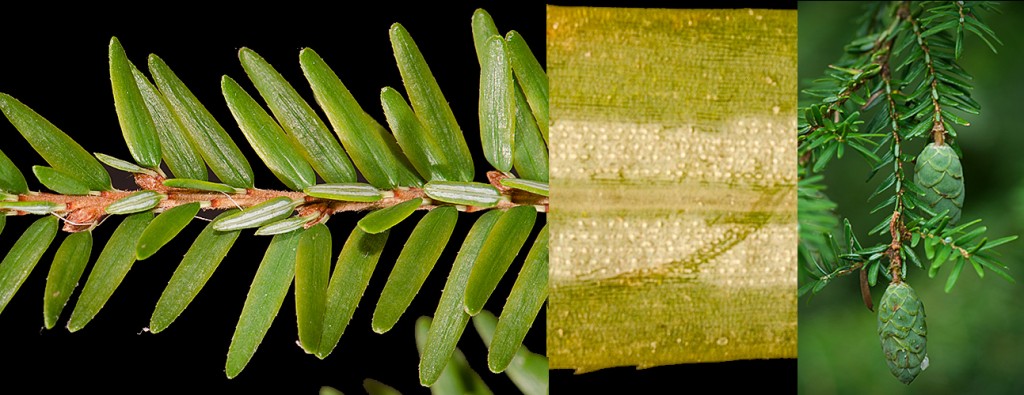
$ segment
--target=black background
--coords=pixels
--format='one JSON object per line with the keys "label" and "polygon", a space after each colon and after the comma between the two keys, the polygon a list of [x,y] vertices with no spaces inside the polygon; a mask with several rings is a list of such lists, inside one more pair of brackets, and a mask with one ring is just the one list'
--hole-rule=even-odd
{"label": "black background", "polygon": [[[279,70],[310,103],[315,103],[297,62],[300,48],[312,47],[324,58],[368,112],[384,123],[379,100],[379,89],[389,85],[404,93],[388,37],[389,25],[398,21],[408,29],[419,46],[460,122],[474,156],[482,159],[476,114],[479,71],[472,42],[470,19],[474,10],[481,6],[490,12],[502,33],[513,28],[522,34],[544,64],[544,4],[459,3],[429,7],[367,2],[356,8],[339,1],[328,10],[285,3],[272,7],[252,7],[218,11],[208,8],[165,5],[152,11],[108,9],[73,10],[53,8],[2,13],[0,23],[0,90],[30,106],[87,148],[130,160],[114,112],[108,72],[107,47],[111,36],[118,36],[132,62],[144,70],[148,53],[159,54],[232,135],[252,164],[258,188],[284,189],[283,185],[265,168],[242,138],[220,94],[220,76],[230,75],[256,96],[236,57],[239,47],[251,47]],[[322,362],[298,348],[293,297],[289,295],[264,341],[243,373],[231,381],[223,373],[226,352],[249,285],[269,240],[244,232],[210,281],[173,325],[160,334],[138,334],[147,323],[157,300],[180,259],[205,223],[195,221],[157,256],[135,264],[113,296],[90,324],[73,335],[63,328],[89,273],[88,268],[54,330],[42,330],[42,297],[47,271],[62,232],[0,316],[0,394],[99,390],[104,393],[140,392],[315,393],[321,385],[330,385],[347,393],[362,393],[362,379],[372,377],[407,393],[427,393],[419,384],[413,326],[416,316],[432,315],[460,242],[451,242],[413,304],[392,331],[379,336],[369,329],[373,307],[414,220],[392,231],[386,251],[351,322],[334,353]],[[30,173],[30,165],[45,164],[5,119],[0,122],[0,147],[24,172],[32,190],[43,189]],[[515,392],[508,378],[487,372],[485,348],[471,327],[458,345],[496,393]],[[33,218],[10,218],[0,237],[0,253],[5,253]],[[359,215],[339,215],[330,220],[336,254]],[[544,353],[544,311],[525,342],[532,351]],[[119,220],[111,220],[96,229],[92,263]],[[487,309],[499,313],[515,275],[505,277]],[[461,241],[476,215],[462,215],[452,240]],[[111,171],[116,187],[131,188],[131,181],[120,171]],[[489,164],[477,162],[478,182]],[[525,253],[514,263],[509,273],[517,273]]]}

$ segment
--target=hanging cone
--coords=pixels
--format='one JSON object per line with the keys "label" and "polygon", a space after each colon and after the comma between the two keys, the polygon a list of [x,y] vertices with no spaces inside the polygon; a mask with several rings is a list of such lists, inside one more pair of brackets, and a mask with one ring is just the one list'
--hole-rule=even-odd
{"label": "hanging cone", "polygon": [[878,330],[885,359],[891,373],[904,384],[910,384],[920,373],[928,367],[928,360],[926,344],[927,327],[925,321],[925,313],[923,305],[913,289],[905,282],[890,284],[881,299],[878,311]]}
{"label": "hanging cone", "polygon": [[929,143],[918,156],[916,164],[914,182],[924,190],[923,201],[937,214],[947,210],[950,218],[950,224],[955,224],[960,219],[964,198],[964,182],[962,166],[956,153],[950,146]]}

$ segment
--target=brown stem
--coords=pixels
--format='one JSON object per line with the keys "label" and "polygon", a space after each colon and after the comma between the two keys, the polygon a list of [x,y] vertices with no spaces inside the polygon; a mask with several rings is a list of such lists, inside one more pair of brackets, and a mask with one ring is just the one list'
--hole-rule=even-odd
{"label": "brown stem", "polygon": [[[889,225],[891,240],[886,253],[890,263],[889,268],[893,283],[898,283],[902,281],[902,264],[901,251],[904,238],[905,228],[902,217],[903,204],[902,200],[903,190],[903,166],[898,149],[895,147],[900,147],[901,137],[899,130],[899,121],[900,115],[896,111],[897,107],[893,95],[891,70],[889,63],[891,51],[895,38],[891,37],[885,44],[885,55],[878,60],[881,65],[880,75],[884,85],[884,91],[888,106],[888,114],[891,123],[890,127],[893,138],[893,147],[897,150],[894,155],[895,161],[894,173],[899,182],[900,187],[896,192],[897,196],[896,205],[892,214]],[[862,295],[868,308],[872,309],[869,291],[866,295],[863,289],[866,284],[862,275]],[[897,13],[901,16],[908,16],[909,3],[904,2]]]}
{"label": "brown stem", "polygon": [[[456,206],[449,203],[430,200],[422,188],[411,187],[393,189],[390,196],[374,202],[353,202],[329,200],[309,196],[302,192],[269,190],[253,188],[232,194],[166,187],[163,176],[135,173],[135,182],[141,189],[128,191],[116,190],[96,192],[89,195],[70,195],[36,192],[18,195],[18,200],[25,202],[48,202],[64,205],[64,209],[53,213],[65,219],[64,230],[68,232],[86,231],[98,225],[106,215],[106,207],[120,199],[142,190],[151,190],[165,194],[167,198],[159,203],[155,210],[161,211],[185,204],[200,203],[203,210],[218,210],[251,207],[275,198],[284,197],[303,202],[296,210],[300,216],[319,215],[317,219],[307,224],[311,226],[322,221],[331,215],[343,212],[376,210],[393,206],[417,198],[423,198],[428,202],[417,209],[428,210],[442,206]],[[526,192],[508,188],[500,184],[500,180],[507,177],[499,172],[492,171],[487,175],[492,184],[508,198],[494,207],[459,206],[461,211],[474,212],[492,209],[506,209],[523,205],[531,205],[543,212],[548,211],[548,198]],[[14,212],[18,215],[28,214],[23,212]]]}
{"label": "brown stem", "polygon": [[902,282],[902,266],[903,264],[900,253],[902,246],[902,239],[903,233],[901,229],[903,226],[901,218],[900,211],[894,211],[890,223],[890,234],[892,238],[890,245],[886,253],[890,262],[889,268],[892,279],[892,283],[898,283]]}
{"label": "brown stem", "polygon": [[922,35],[921,27],[918,21],[908,12],[900,14],[913,26],[913,31],[916,37],[918,44],[924,53],[924,59],[930,80],[931,92],[931,99],[934,109],[933,126],[931,134],[934,142],[938,145],[944,145],[946,131],[942,121],[941,112],[941,107],[938,99],[937,88],[938,83],[937,74],[931,59],[930,50],[925,38]]}

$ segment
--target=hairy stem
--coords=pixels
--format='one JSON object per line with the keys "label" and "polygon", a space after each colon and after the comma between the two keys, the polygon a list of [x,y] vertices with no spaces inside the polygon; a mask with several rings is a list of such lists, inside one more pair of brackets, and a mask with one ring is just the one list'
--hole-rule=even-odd
{"label": "hairy stem", "polygon": [[893,94],[891,70],[889,66],[890,52],[895,39],[893,36],[885,44],[886,49],[885,54],[880,60],[882,67],[880,75],[884,85],[886,103],[888,107],[888,115],[891,123],[890,127],[893,136],[892,145],[894,157],[894,174],[896,178],[896,204],[889,224],[891,240],[887,253],[890,263],[889,269],[894,283],[901,283],[902,263],[901,252],[905,227],[902,220],[904,185],[903,163],[901,159],[901,136],[899,132],[899,115],[896,111],[896,102]]}
{"label": "hairy stem", "polygon": [[900,15],[912,25],[913,31],[916,36],[917,43],[924,53],[923,60],[926,64],[931,93],[931,98],[934,108],[932,135],[933,141],[938,145],[944,144],[946,131],[941,116],[941,107],[938,99],[939,97],[937,85],[938,84],[937,73],[935,69],[928,44],[926,38],[922,36],[922,29],[919,21],[917,21],[911,13],[907,12]]}
{"label": "hairy stem", "polygon": [[[137,190],[116,190],[95,192],[89,195],[70,195],[36,192],[17,195],[17,202],[45,202],[63,205],[64,209],[52,212],[65,220],[64,231],[77,232],[93,229],[106,217],[106,207],[118,200],[142,190],[157,191],[167,196],[154,210],[161,211],[181,205],[199,202],[203,210],[245,209],[275,198],[284,197],[303,202],[296,210],[300,216],[318,215],[319,219],[309,222],[306,227],[321,223],[331,215],[342,212],[375,210],[390,207],[417,198],[423,198],[425,203],[417,209],[428,210],[443,206],[454,206],[461,211],[474,212],[492,209],[505,209],[522,205],[533,205],[541,212],[548,212],[548,198],[505,187],[499,181],[506,176],[492,170],[488,175],[489,181],[508,199],[504,199],[494,207],[462,206],[430,199],[421,187],[397,188],[386,193],[384,198],[374,202],[353,202],[324,199],[307,195],[303,192],[270,190],[251,188],[232,194],[168,187],[163,185],[164,177],[159,175],[135,173],[135,183],[141,188]],[[13,210],[7,215],[24,215],[29,213]]]}

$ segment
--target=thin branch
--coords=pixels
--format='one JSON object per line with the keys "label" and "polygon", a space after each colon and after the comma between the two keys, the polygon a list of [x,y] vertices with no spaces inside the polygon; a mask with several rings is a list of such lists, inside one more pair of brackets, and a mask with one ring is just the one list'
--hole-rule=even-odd
{"label": "thin branch", "polygon": [[[886,49],[885,54],[879,60],[882,64],[882,69],[880,75],[884,84],[886,101],[888,108],[888,115],[891,123],[890,127],[893,136],[892,145],[894,157],[894,175],[897,181],[896,204],[889,224],[891,240],[889,247],[886,253],[890,262],[889,269],[894,283],[902,282],[902,264],[901,251],[903,243],[903,237],[905,226],[902,220],[904,186],[905,182],[901,157],[901,136],[899,132],[899,116],[893,92],[891,71],[889,64],[891,49],[896,37],[892,37],[885,44]],[[907,7],[906,3],[900,7]]]}
{"label": "thin branch", "polygon": [[[862,70],[858,69],[844,69],[834,65],[829,65],[830,68],[858,73],[861,77],[850,80],[847,85],[839,89],[839,93],[836,96],[836,100],[829,104],[824,116],[833,118],[833,122],[840,123],[839,109],[842,108],[851,97],[853,92],[860,90],[874,75],[864,75],[867,70],[873,66],[882,66],[888,58],[888,51],[890,50],[893,39],[893,33],[898,26],[901,19],[896,17],[889,25],[879,36],[872,48],[861,56],[874,56],[883,52],[886,54],[875,59]],[[819,125],[809,127],[807,131],[800,134],[801,139],[808,135],[812,135],[816,131],[823,127]],[[868,99],[862,108],[866,108],[878,96],[873,93]],[[842,137],[837,135],[837,140],[841,141]],[[886,51],[879,51],[884,48]],[[806,161],[802,160],[801,165]]]}
{"label": "thin branch", "polygon": [[[342,212],[365,211],[387,208],[417,198],[423,198],[425,203],[417,209],[428,210],[443,206],[456,206],[460,211],[474,212],[492,209],[506,209],[523,205],[535,206],[539,212],[547,212],[549,206],[547,197],[505,187],[500,181],[505,175],[492,171],[488,175],[491,182],[505,197],[494,207],[462,206],[430,199],[421,187],[395,188],[383,198],[374,202],[357,202],[339,201],[312,197],[302,192],[269,190],[252,188],[233,194],[166,187],[162,176],[139,173],[135,174],[135,182],[141,189],[126,191],[121,190],[103,191],[88,195],[66,195],[49,193],[31,192],[16,196],[19,202],[46,202],[64,205],[65,209],[53,212],[65,221],[64,230],[68,232],[79,232],[94,228],[107,216],[106,207],[120,199],[142,190],[161,192],[167,196],[154,210],[158,212],[185,204],[200,203],[202,210],[245,209],[275,198],[284,197],[303,202],[296,210],[300,216],[319,215],[319,219],[309,222],[310,227],[330,216]],[[15,211],[14,215],[24,215],[29,213]]]}
{"label": "thin branch", "polygon": [[946,131],[941,118],[941,107],[938,98],[940,97],[938,93],[938,80],[937,75],[926,38],[922,37],[922,33],[920,23],[915,19],[911,13],[907,12],[903,16],[912,26],[918,45],[924,53],[923,59],[926,65],[929,78],[930,78],[931,98],[934,108],[934,112],[932,134],[933,141],[938,145],[944,144]]}
{"label": "thin branch", "polygon": [[950,248],[959,254],[966,259],[970,259],[973,255],[966,249],[960,246],[955,244],[952,240],[948,241],[945,238],[933,233],[917,232],[922,238],[933,238],[937,239],[940,243]]}

